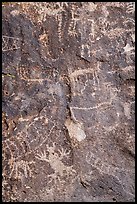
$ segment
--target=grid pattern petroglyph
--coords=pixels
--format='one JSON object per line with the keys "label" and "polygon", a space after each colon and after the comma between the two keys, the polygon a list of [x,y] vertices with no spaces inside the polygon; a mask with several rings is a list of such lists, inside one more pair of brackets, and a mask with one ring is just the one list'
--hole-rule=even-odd
{"label": "grid pattern petroglyph", "polygon": [[3,35],[2,38],[2,50],[3,52],[15,50],[20,49],[20,38],[12,37]]}

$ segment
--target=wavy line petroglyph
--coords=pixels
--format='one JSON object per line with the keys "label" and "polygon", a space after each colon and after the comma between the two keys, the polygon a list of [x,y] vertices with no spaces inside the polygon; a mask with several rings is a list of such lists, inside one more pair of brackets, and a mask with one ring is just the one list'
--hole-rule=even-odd
{"label": "wavy line petroglyph", "polygon": [[126,12],[130,14],[136,13],[135,12],[135,2],[129,2],[127,3],[127,7]]}

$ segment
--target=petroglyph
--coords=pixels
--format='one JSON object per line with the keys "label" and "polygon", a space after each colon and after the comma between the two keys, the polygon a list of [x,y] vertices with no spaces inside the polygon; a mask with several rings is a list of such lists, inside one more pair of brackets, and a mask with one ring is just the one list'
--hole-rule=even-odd
{"label": "petroglyph", "polygon": [[54,170],[54,173],[48,175],[48,178],[50,178],[49,183],[52,182],[56,184],[57,182],[61,182],[62,181],[61,179],[64,175],[66,176],[73,175],[77,172],[73,169],[73,166],[66,166],[62,161],[62,160],[64,157],[68,157],[70,153],[70,151],[68,152],[65,150],[64,149],[58,150],[58,153],[55,152],[55,149],[56,147],[54,142],[52,146],[46,145],[48,154],[48,157],[46,151],[45,151],[42,153],[37,154],[35,157],[39,160],[48,162],[53,170]]}
{"label": "petroglyph", "polygon": [[10,12],[12,16],[17,16],[21,13],[17,10],[14,10]]}
{"label": "petroglyph", "polygon": [[[47,77],[42,78],[42,76],[38,71],[40,70],[36,68],[38,67],[33,67],[33,69],[32,73],[27,67],[23,66],[17,66],[16,68],[18,76],[19,76],[19,78],[25,81],[32,83],[39,82],[37,83],[43,84],[44,81],[52,82],[52,80],[51,80]],[[35,72],[34,70],[35,68],[36,70]],[[34,71],[34,75],[33,73]]]}
{"label": "petroglyph", "polygon": [[[79,31],[81,34],[81,57],[86,59],[90,59],[91,56],[90,53],[92,41],[93,43],[95,38],[94,24],[94,20],[90,19],[87,19],[89,20],[85,22],[84,19],[82,22],[80,26],[80,31]],[[89,29],[89,28],[91,28],[90,32]],[[89,36],[88,34],[89,32]]]}
{"label": "petroglyph", "polygon": [[135,2],[128,2],[127,4],[127,8],[126,12],[130,14],[133,14],[135,11]]}
{"label": "petroglyph", "polygon": [[[71,83],[72,93],[73,96],[79,95],[83,94],[86,88],[86,86],[90,85],[89,84],[90,79],[91,80],[88,75],[90,74],[93,77],[91,77],[93,81],[93,85],[95,86],[95,89],[99,89],[99,80],[98,76],[99,70],[99,64],[98,62],[95,68],[90,68],[90,67],[87,69],[77,69],[77,70],[73,72],[72,73],[70,68],[69,73],[69,78]],[[82,80],[80,83],[80,78],[82,78]],[[83,81],[83,78],[85,78],[85,81]]]}
{"label": "petroglyph", "polygon": [[131,46],[128,44],[127,43],[125,47],[123,47],[124,51],[122,52],[126,54],[126,59],[128,63],[132,62],[132,58],[136,59],[135,58],[135,47]]}
{"label": "petroglyph", "polygon": [[108,7],[115,7],[119,8],[120,7],[124,7],[125,5],[125,3],[123,2],[106,2],[105,6],[106,5]]}
{"label": "petroglyph", "polygon": [[80,17],[79,10],[76,10],[75,12],[75,7],[76,6],[72,5],[71,12],[71,21],[68,28],[68,34],[71,36],[77,36],[76,27],[77,23],[80,19],[78,18]]}
{"label": "petroglyph", "polygon": [[16,37],[12,37],[3,35],[2,38],[2,50],[3,52],[15,50],[20,49],[20,47],[21,39]]}
{"label": "petroglyph", "polygon": [[134,53],[132,52],[131,51],[135,49],[132,45],[132,48],[129,44],[125,44],[127,45],[123,48],[124,50],[125,51],[122,53],[126,53],[130,52],[130,54]]}
{"label": "petroglyph", "polygon": [[30,151],[29,146],[26,141],[22,138],[18,138],[18,140],[14,141],[14,137],[7,139],[3,142],[3,150],[4,148],[3,158],[7,159],[7,155],[10,159],[8,161],[7,165],[3,167],[3,173],[7,171],[7,166],[10,170],[10,172],[8,176],[9,178],[13,178],[19,180],[23,182],[24,177],[27,178],[29,178],[33,176],[33,169],[35,162],[33,161],[28,161],[21,159],[26,154],[28,150]]}
{"label": "petroglyph", "polygon": [[[126,31],[130,31],[134,32],[135,30],[135,20],[132,18],[126,18],[124,22],[125,28]],[[130,24],[130,29],[129,27]],[[132,27],[132,28],[131,29],[131,27]]]}
{"label": "petroglyph", "polygon": [[35,162],[33,161],[28,161],[30,162],[22,160],[18,161],[15,161],[14,158],[12,158],[9,160],[9,164],[11,168],[11,171],[9,177],[12,178],[18,179],[21,180],[23,179],[23,176],[25,176],[25,178],[32,177],[33,175],[33,174],[32,170],[30,166],[32,165],[30,164],[35,164]]}
{"label": "petroglyph", "polygon": [[96,168],[97,168],[98,171],[102,174],[106,174],[115,176],[118,180],[123,186],[124,190],[130,195],[134,195],[132,193],[128,191],[128,189],[121,181],[121,175],[124,174],[125,176],[129,181],[129,183],[131,182],[129,177],[128,179],[127,176],[130,172],[130,170],[125,170],[125,168],[122,168],[116,167],[110,164],[109,163],[102,160],[98,157],[93,152],[89,152],[86,156],[86,162]]}
{"label": "petroglyph", "polygon": [[134,202],[134,151],[135,147],[134,142],[135,85],[134,63],[135,59],[135,21],[134,17],[135,9],[135,2],[32,2],[21,2],[7,3],[3,2],[2,17],[3,23],[2,28],[2,44],[3,58],[2,69],[3,75],[2,80],[3,98],[2,133],[3,157],[2,161],[3,171],[3,181],[2,185],[3,201],[10,202],[16,201],[21,202],[42,202],[55,201],[59,202],[106,201]]}
{"label": "petroglyph", "polygon": [[86,51],[86,57],[87,55],[89,59],[90,57],[90,51],[89,47],[90,49],[89,45],[85,44],[82,44],[81,47],[81,56],[83,59]]}
{"label": "petroglyph", "polygon": [[45,21],[47,16],[56,16],[63,11],[64,11],[64,6],[67,6],[67,3],[65,2],[57,2],[56,6],[54,3],[42,2],[37,3],[39,2],[37,2],[33,3],[35,2],[31,2],[27,3],[27,2],[24,4],[20,4],[20,5],[23,9],[24,13],[25,11],[26,16],[33,5],[33,7],[38,16],[37,17],[38,22],[40,22],[40,23]]}
{"label": "petroglyph", "polygon": [[91,110],[100,108],[103,109],[111,105],[111,102],[103,102],[105,103],[101,103],[96,106],[90,107],[73,107],[72,105],[71,109],[85,110]]}
{"label": "petroglyph", "polygon": [[131,119],[131,103],[124,103],[123,106],[124,106],[124,110],[125,116],[129,119]]}
{"label": "petroglyph", "polygon": [[60,13],[56,16],[56,20],[58,21],[58,37],[60,42],[61,42],[62,36],[62,24],[63,26],[62,19],[62,14]]}
{"label": "petroglyph", "polygon": [[[86,5],[84,9],[85,10],[77,9],[75,13],[74,14],[73,9],[75,9],[75,6],[72,6],[71,15],[71,21],[68,29],[68,33],[70,36],[72,35],[76,37],[80,34],[80,38],[81,46],[80,51],[81,49],[81,57],[87,60],[90,60],[91,55],[90,52],[91,47],[91,43],[94,42],[95,36],[95,24],[94,19],[91,19],[90,14],[90,12],[94,11],[96,9],[96,5],[93,3],[89,3],[89,6]],[[89,11],[89,15],[88,13],[87,10]]]}

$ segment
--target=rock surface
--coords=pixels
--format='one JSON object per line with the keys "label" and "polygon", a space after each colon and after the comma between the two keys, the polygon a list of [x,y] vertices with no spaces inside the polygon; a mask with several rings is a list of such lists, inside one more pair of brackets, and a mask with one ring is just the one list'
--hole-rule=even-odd
{"label": "rock surface", "polygon": [[101,202],[109,201],[116,202],[134,201],[135,194],[134,189],[135,176],[134,172],[135,144],[134,140],[135,128],[134,112],[135,108],[135,96],[134,92],[135,80],[135,39],[134,2],[128,2],[45,2],[15,2],[13,3],[3,3],[2,8],[2,70],[2,89],[3,93],[2,106],[3,179],[2,187],[3,193],[3,201],[36,202],[58,201]]}

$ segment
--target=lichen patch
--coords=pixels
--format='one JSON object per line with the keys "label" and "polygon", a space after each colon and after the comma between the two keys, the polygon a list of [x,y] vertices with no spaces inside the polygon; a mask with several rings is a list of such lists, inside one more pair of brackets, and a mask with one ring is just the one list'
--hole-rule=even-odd
{"label": "lichen patch", "polygon": [[74,138],[78,141],[80,142],[86,138],[86,135],[83,129],[82,124],[77,122],[78,123],[71,121],[73,120],[67,119],[65,123],[66,128],[67,127],[69,134],[70,138]]}

